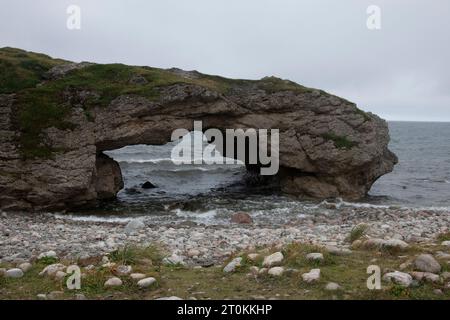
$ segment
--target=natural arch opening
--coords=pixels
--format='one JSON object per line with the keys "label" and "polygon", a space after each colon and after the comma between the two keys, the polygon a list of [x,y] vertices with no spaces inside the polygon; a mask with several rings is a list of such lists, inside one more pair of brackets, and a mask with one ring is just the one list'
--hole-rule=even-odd
{"label": "natural arch opening", "polygon": [[203,194],[215,189],[236,184],[242,180],[246,172],[245,166],[241,161],[234,164],[195,164],[192,160],[191,164],[179,164],[173,161],[171,154],[172,149],[175,145],[189,143],[188,138],[162,145],[133,145],[114,150],[103,152],[119,163],[124,181],[124,188],[117,194],[120,200],[128,202],[145,201],[156,198],[166,198],[176,200]]}
{"label": "natural arch opening", "polygon": [[[278,199],[274,191],[277,187],[276,183],[265,183],[265,179],[259,175],[259,169],[234,159],[235,164],[174,164],[171,157],[171,150],[176,145],[183,144],[181,140],[160,145],[130,145],[118,149],[103,151],[97,155],[97,162],[104,157],[108,159],[109,163],[106,167],[117,165],[123,184],[115,199],[107,197],[98,202],[98,206],[87,208],[72,213],[84,215],[89,211],[89,217],[108,220],[138,218],[155,225],[174,225],[181,226],[204,225],[221,225],[228,224],[232,216],[238,212],[257,212],[269,209],[279,212],[284,205],[283,200]],[[152,185],[142,188],[147,181]],[[204,146],[209,145],[205,140]]]}
{"label": "natural arch opening", "polygon": [[[153,220],[162,221],[170,215],[171,221],[177,214],[182,219],[191,214],[200,214],[202,219],[210,214],[217,215],[217,208],[226,207],[227,214],[234,210],[239,211],[239,207],[234,208],[236,200],[254,196],[263,193],[272,193],[277,185],[260,176],[254,166],[245,165],[242,161],[223,157],[218,150],[214,150],[214,160],[222,156],[223,164],[194,163],[186,164],[175,163],[171,153],[174,147],[192,143],[196,135],[204,136],[201,132],[193,131],[179,140],[160,145],[145,145],[141,144],[129,145],[118,149],[102,151],[97,157],[101,162],[103,157],[109,159],[110,163],[107,167],[116,166],[119,171],[114,174],[119,175],[122,185],[116,186],[119,190],[112,190],[108,193],[94,210],[100,210],[102,214],[109,212],[151,215]],[[205,138],[201,148],[214,147]],[[108,175],[105,183],[114,184]],[[102,170],[97,169],[97,175]],[[115,198],[114,191],[118,191]]]}
{"label": "natural arch opening", "polygon": [[[102,152],[120,166],[121,175],[123,180],[123,185],[115,200],[105,196],[106,201],[102,201],[100,207],[110,210],[113,208],[117,211],[133,213],[147,213],[164,215],[169,210],[180,208],[189,211],[206,211],[207,198],[218,197],[222,194],[232,194],[239,195],[251,193],[250,189],[255,189],[251,181],[256,174],[248,171],[244,163],[238,160],[224,158],[223,164],[194,163],[193,158],[190,164],[178,163],[173,159],[171,154],[174,147],[188,144],[192,142],[196,135],[203,135],[199,132],[191,132],[182,139],[161,145],[130,145],[117,149]],[[211,145],[205,139],[201,149]],[[234,164],[224,163],[227,161],[233,160]],[[215,150],[218,156],[221,156],[219,151]]]}

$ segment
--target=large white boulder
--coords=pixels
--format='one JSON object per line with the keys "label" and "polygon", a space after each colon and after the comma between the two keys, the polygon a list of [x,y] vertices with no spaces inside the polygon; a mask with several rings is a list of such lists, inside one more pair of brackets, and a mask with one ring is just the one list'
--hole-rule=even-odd
{"label": "large white boulder", "polygon": [[281,264],[284,258],[283,254],[280,252],[276,252],[266,257],[265,257],[263,262],[263,266],[266,267],[270,267],[275,266]]}

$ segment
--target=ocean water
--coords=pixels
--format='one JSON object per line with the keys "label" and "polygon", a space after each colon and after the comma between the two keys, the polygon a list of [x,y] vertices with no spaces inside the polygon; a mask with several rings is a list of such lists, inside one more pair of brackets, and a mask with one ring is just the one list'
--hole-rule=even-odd
{"label": "ocean water", "polygon": [[[398,155],[399,161],[393,172],[382,177],[375,183],[368,197],[357,203],[345,202],[339,199],[325,201],[303,201],[264,190],[249,187],[244,183],[246,171],[242,164],[228,165],[176,165],[169,159],[175,142],[162,146],[130,146],[117,150],[106,152],[120,163],[126,187],[119,193],[116,201],[106,203],[94,210],[81,212],[84,218],[89,214],[89,219],[125,219],[141,216],[156,224],[190,221],[207,224],[229,224],[230,215],[238,211],[249,212],[258,224],[285,224],[309,215],[320,214],[330,214],[330,201],[339,208],[345,207],[362,208],[385,208],[393,206],[450,210],[450,123],[433,123],[389,122],[391,138],[390,149]],[[153,189],[142,189],[141,184],[147,181],[151,182],[157,187]]]}
{"label": "ocean water", "polygon": [[372,187],[370,194],[374,197],[380,197],[380,201],[414,207],[450,207],[450,123],[399,122],[390,122],[389,126],[391,139],[390,148],[399,158],[399,162],[395,167],[393,172],[382,177]]}

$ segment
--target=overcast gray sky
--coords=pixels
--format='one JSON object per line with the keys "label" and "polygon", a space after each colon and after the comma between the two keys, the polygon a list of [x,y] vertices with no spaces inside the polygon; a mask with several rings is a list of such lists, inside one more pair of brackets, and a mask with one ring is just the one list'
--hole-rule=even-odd
{"label": "overcast gray sky", "polygon": [[[257,79],[269,75],[290,79],[304,85],[323,89],[356,102],[362,109],[376,113],[389,120],[450,121],[450,0],[198,0],[0,0],[0,47],[11,46],[76,61],[92,61],[102,63],[118,62],[167,68],[172,66],[235,78]],[[71,3],[81,7],[81,30],[68,30],[66,9]],[[368,6],[373,4],[381,7],[381,30],[369,30],[366,25]]]}

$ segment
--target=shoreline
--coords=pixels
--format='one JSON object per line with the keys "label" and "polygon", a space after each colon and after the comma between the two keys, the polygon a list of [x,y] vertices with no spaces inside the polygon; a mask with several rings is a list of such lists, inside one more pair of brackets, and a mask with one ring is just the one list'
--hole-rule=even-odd
{"label": "shoreline", "polygon": [[[75,221],[58,217],[53,214],[0,214],[0,299],[74,300],[102,300],[131,299],[135,300],[226,299],[244,300],[289,299],[347,299],[448,299],[450,295],[450,216],[447,212],[360,208],[330,216],[319,215],[280,227],[254,224],[247,225],[205,226],[190,223],[162,226],[149,225],[138,219],[125,223]],[[79,270],[80,287],[75,290],[69,288],[70,270]],[[373,267],[377,269],[380,282],[376,290],[369,285],[370,273]]]}
{"label": "shoreline", "polygon": [[292,220],[280,226],[253,224],[204,225],[193,222],[155,226],[141,219],[131,220],[140,222],[135,229],[127,229],[127,222],[105,222],[77,221],[50,213],[26,214],[2,214],[0,218],[0,261],[29,260],[43,252],[51,250],[57,252],[59,256],[72,259],[87,258],[91,256],[100,256],[129,245],[138,245],[142,246],[157,244],[165,249],[167,256],[176,255],[187,264],[193,266],[207,264],[219,265],[236,252],[262,246],[271,246],[284,245],[297,242],[326,246],[334,246],[347,248],[351,245],[346,240],[354,226],[363,223],[368,226],[367,238],[394,239],[401,240],[411,244],[433,242],[437,236],[450,230],[450,212],[428,210],[416,211],[411,209],[387,208],[346,208],[331,214],[316,215]]}

